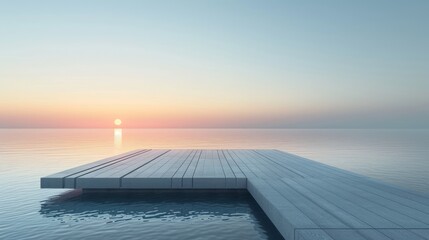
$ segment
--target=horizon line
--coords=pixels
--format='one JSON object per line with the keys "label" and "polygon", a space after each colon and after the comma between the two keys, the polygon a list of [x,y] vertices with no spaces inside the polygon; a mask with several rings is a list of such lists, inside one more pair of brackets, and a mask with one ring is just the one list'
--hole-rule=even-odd
{"label": "horizon line", "polygon": [[332,130],[429,130],[429,127],[386,127],[388,128],[380,127],[304,127],[306,128],[300,127],[0,127],[1,130],[14,129],[250,129],[273,130],[277,129],[306,130],[310,129],[313,130],[318,130],[318,129],[322,130],[326,129],[327,130],[331,129]]}

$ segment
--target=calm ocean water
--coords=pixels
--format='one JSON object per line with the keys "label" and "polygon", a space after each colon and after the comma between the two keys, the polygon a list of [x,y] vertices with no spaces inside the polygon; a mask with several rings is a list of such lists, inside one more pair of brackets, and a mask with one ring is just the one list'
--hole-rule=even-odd
{"label": "calm ocean water", "polygon": [[365,175],[429,196],[429,130],[254,130],[158,129],[154,130],[138,129],[67,129],[62,130],[30,129],[15,129],[13,130],[0,130],[0,185],[2,193],[0,199],[0,239],[189,239],[276,239],[281,237],[251,197],[244,192],[191,194],[192,193],[105,193],[89,194],[78,191],[47,189],[39,189],[39,177],[126,151],[138,148],[273,148],[288,151],[318,161]]}

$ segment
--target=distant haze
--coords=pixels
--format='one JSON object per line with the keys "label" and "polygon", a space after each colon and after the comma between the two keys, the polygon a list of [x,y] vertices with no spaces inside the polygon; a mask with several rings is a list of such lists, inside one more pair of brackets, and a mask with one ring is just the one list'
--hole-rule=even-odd
{"label": "distant haze", "polygon": [[197,1],[1,1],[0,6],[0,128],[24,127],[112,127],[115,118],[122,119],[122,127],[148,127],[321,128],[429,128],[429,1],[393,1],[389,0],[335,1],[233,1],[229,0]]}

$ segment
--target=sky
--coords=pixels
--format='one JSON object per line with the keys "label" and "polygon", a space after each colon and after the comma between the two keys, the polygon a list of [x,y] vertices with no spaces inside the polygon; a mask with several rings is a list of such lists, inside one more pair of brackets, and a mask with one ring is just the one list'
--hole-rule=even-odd
{"label": "sky", "polygon": [[354,1],[333,0],[321,1],[242,1],[238,0],[188,1],[4,1],[0,1],[0,128],[96,128],[113,127],[113,119],[120,118],[125,128],[371,128],[429,128],[429,1],[368,0]]}

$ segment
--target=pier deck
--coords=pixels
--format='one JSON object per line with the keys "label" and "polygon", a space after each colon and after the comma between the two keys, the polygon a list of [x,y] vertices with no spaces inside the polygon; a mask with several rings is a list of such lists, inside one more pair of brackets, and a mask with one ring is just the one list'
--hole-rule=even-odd
{"label": "pier deck", "polygon": [[123,189],[247,189],[286,240],[296,239],[309,240],[317,239],[330,240],[346,239],[351,240],[363,239],[390,240],[429,240],[429,199],[418,194],[376,181],[366,177],[277,150],[188,150],[148,149],[146,150],[137,150],[81,166],[45,177],[41,179],[41,188]]}

